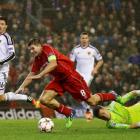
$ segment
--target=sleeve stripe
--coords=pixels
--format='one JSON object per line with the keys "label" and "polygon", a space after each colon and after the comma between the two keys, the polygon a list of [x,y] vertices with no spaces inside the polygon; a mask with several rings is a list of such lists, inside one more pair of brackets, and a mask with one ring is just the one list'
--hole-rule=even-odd
{"label": "sleeve stripe", "polygon": [[97,54],[99,54],[99,50],[93,46],[91,45],[88,46],[97,52]]}
{"label": "sleeve stripe", "polygon": [[0,60],[0,64],[2,64],[6,62],[7,62],[15,57],[15,53],[13,53],[10,55],[5,59],[1,61]]}
{"label": "sleeve stripe", "polygon": [[7,41],[8,46],[9,45],[13,45],[13,42],[11,37],[7,34],[3,34],[3,37],[4,35]]}

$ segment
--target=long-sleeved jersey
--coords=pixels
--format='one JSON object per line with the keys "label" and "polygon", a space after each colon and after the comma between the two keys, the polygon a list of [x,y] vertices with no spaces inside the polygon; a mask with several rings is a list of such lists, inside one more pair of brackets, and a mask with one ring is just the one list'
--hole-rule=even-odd
{"label": "long-sleeved jersey", "polygon": [[7,33],[2,33],[4,34],[0,34],[0,72],[8,72],[9,70],[9,66],[8,61],[14,58],[15,56],[15,51],[13,42],[9,34]]}
{"label": "long-sleeved jersey", "polygon": [[111,119],[107,122],[107,127],[110,128],[129,128],[131,124],[140,122],[140,103],[138,103],[132,106],[128,107],[126,107],[118,103],[113,101],[108,107],[108,111],[109,111],[111,115]]}

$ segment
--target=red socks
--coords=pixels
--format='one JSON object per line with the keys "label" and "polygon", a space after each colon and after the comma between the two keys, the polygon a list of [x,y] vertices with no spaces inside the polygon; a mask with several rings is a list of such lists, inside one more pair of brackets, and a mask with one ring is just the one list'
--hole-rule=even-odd
{"label": "red socks", "polygon": [[111,93],[97,93],[96,95],[100,96],[102,102],[103,101],[109,101],[116,100],[116,95],[115,95]]}
{"label": "red socks", "polygon": [[60,113],[65,115],[66,116],[70,116],[72,112],[72,109],[67,107],[62,104],[60,104],[59,108],[56,109],[56,111],[58,111]]}

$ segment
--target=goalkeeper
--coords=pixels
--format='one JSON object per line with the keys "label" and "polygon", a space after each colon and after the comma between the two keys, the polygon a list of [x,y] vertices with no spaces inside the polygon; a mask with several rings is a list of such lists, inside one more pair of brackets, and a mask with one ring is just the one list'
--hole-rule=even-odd
{"label": "goalkeeper", "polygon": [[133,128],[140,128],[140,102],[137,103],[133,105],[128,107],[124,106],[124,104],[132,99],[136,98],[136,97],[140,96],[140,90],[136,90],[132,91],[121,97],[120,103],[118,103],[114,101],[107,107],[105,107],[98,105],[94,108],[94,116],[100,119],[107,121],[106,126],[109,128],[126,128],[124,129]]}

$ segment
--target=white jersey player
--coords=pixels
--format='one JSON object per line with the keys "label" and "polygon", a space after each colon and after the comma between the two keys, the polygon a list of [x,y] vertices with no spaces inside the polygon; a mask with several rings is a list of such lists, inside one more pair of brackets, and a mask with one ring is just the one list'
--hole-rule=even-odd
{"label": "white jersey player", "polygon": [[15,51],[13,42],[10,36],[6,31],[7,27],[7,22],[6,18],[2,17],[0,17],[0,101],[13,100],[23,100],[27,101],[32,102],[32,100],[34,103],[35,105],[35,99],[34,102],[32,98],[26,95],[16,94],[12,92],[8,92],[4,94],[5,90],[5,86],[7,81],[9,69],[9,64],[7,63],[15,57]]}
{"label": "white jersey player", "polygon": [[97,74],[99,70],[103,63],[102,57],[98,50],[96,49],[98,48],[96,48],[90,44],[89,43],[89,38],[88,33],[84,32],[80,35],[80,44],[75,47],[72,51],[70,55],[70,59],[75,62],[76,62],[76,70],[82,75],[88,86],[90,86],[92,80],[95,74]]}
{"label": "white jersey player", "polygon": [[5,87],[7,81],[9,69],[9,65],[8,62],[15,57],[15,52],[13,42],[11,38],[7,32],[6,31],[7,26],[6,21],[6,20],[1,17],[0,20],[0,95],[4,93]]}
{"label": "white jersey player", "polygon": [[15,52],[13,43],[11,39],[11,38],[8,33],[4,33],[0,35],[0,92],[1,94],[4,93],[5,84],[6,84],[8,76],[9,68],[9,66],[8,61],[9,61],[15,57]]}

